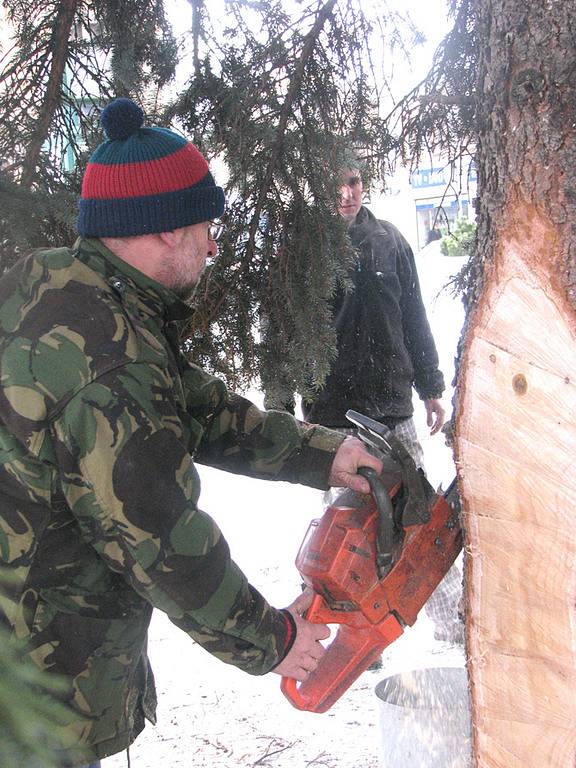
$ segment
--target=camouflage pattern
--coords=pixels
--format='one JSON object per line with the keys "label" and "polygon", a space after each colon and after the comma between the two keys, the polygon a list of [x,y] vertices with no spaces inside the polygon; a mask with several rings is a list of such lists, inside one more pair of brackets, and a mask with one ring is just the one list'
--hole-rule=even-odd
{"label": "camouflage pattern", "polygon": [[229,393],[222,382],[186,362],[177,349],[178,327],[190,310],[171,293],[113,255],[97,240],[84,240],[74,247],[37,252],[19,262],[0,282],[0,563],[12,576],[0,596],[0,618],[18,638],[28,640],[31,657],[42,670],[66,677],[71,719],[62,733],[64,765],[77,765],[123,750],[155,714],[154,685],[146,654],[147,627],[155,606],[213,655],[252,674],[265,674],[283,658],[289,629],[284,615],[269,605],[231,560],[227,543],[213,520],[197,506],[201,486],[194,461],[259,478],[300,482],[324,489],[333,457],[343,438],[324,429],[302,424],[282,412],[263,413],[247,400]]}

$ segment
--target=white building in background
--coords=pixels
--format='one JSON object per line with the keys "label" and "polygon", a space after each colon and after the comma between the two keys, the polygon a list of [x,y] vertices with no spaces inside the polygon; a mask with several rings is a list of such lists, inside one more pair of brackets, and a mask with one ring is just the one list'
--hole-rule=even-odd
{"label": "white building in background", "polygon": [[476,170],[471,159],[467,165],[457,168],[438,159],[433,159],[429,166],[423,166],[411,173],[407,168],[400,168],[386,180],[386,191],[381,195],[373,194],[366,203],[377,217],[390,221],[397,226],[416,252],[427,244],[430,231],[434,229],[441,230],[443,234],[452,230],[458,219],[475,220],[475,214],[473,202],[476,195]]}
{"label": "white building in background", "polygon": [[10,40],[12,33],[12,29],[8,22],[8,16],[7,11],[4,6],[0,3],[0,57],[5,55],[10,45]]}

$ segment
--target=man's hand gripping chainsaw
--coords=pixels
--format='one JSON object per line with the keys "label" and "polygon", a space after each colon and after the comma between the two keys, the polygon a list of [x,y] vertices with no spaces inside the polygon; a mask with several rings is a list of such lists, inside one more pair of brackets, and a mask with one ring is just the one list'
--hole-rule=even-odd
{"label": "man's hand gripping chainsaw", "polygon": [[436,494],[405,448],[387,427],[355,411],[347,411],[347,418],[358,427],[358,435],[366,444],[383,453],[384,469],[381,477],[367,467],[360,471],[370,482],[371,494],[363,496],[346,492],[318,519],[312,521],[296,559],[296,565],[305,583],[315,591],[315,597],[306,615],[308,621],[339,625],[337,633],[315,669],[303,683],[284,677],[281,684],[282,692],[296,708],[319,713],[327,711],[384,649],[401,635],[405,626],[414,624],[418,614],[453,563],[462,548],[462,535],[458,517],[459,503],[455,479],[442,497]]}

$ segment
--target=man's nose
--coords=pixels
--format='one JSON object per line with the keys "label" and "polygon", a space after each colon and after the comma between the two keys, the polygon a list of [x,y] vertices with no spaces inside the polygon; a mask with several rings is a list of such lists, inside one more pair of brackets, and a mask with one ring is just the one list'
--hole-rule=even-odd
{"label": "man's nose", "polygon": [[218,246],[216,241],[214,240],[208,239],[208,242],[207,257],[211,258],[215,258],[217,256],[218,252]]}
{"label": "man's nose", "polygon": [[340,188],[340,196],[342,200],[346,199],[350,199],[351,195],[351,189],[349,185],[345,184],[343,184]]}

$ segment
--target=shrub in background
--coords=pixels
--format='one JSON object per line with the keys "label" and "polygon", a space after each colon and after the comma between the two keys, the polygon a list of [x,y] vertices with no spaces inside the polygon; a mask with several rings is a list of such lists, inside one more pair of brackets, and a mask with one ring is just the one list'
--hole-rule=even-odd
{"label": "shrub in background", "polygon": [[458,219],[453,231],[444,235],[441,242],[441,253],[446,256],[457,257],[470,257],[474,246],[476,228],[476,224],[466,219]]}

